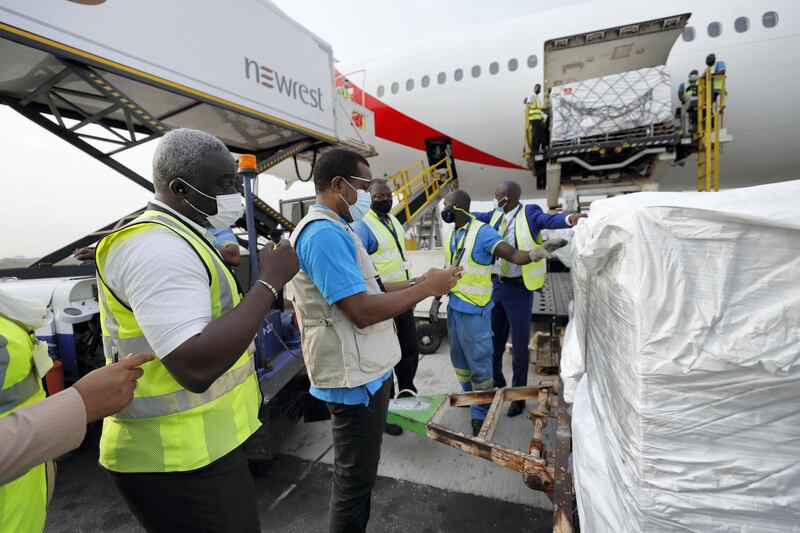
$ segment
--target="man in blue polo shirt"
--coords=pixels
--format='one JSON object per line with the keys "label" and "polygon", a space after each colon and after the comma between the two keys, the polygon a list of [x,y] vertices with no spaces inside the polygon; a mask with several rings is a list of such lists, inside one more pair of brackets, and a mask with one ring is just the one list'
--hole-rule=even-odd
{"label": "man in blue polo shirt", "polygon": [[[454,223],[453,231],[445,248],[445,259],[449,265],[459,265],[464,268],[463,276],[451,292],[448,301],[448,334],[450,341],[451,358],[458,381],[463,391],[481,391],[493,388],[492,332],[490,314],[494,306],[491,297],[492,290],[491,271],[495,256],[515,265],[527,265],[541,260],[546,247],[527,251],[525,242],[519,245],[524,251],[510,246],[495,229],[479,220],[469,212],[471,199],[464,190],[459,189],[450,193],[445,197],[442,218],[445,223]],[[476,405],[471,408],[472,429],[474,436],[479,433],[488,411],[489,405]]]}
{"label": "man in blue polo shirt", "polygon": [[234,267],[239,265],[241,260],[239,244],[231,227],[217,229],[212,228],[207,231],[214,239],[213,245],[220,253],[225,263],[229,266]]}
{"label": "man in blue polo shirt", "polygon": [[364,532],[369,518],[371,491],[375,482],[391,387],[392,368],[400,358],[400,350],[392,319],[425,298],[446,294],[457,282],[459,269],[432,269],[418,279],[382,284],[360,240],[349,224],[364,217],[370,206],[369,188],[372,177],[367,160],[350,150],[334,149],[322,154],[314,168],[316,201],[289,238],[296,248],[301,269],[286,291],[297,312],[306,366],[312,386],[309,393],[327,403],[331,415],[334,450],[334,477],[330,505],[330,532]]}
{"label": "man in blue polo shirt", "polygon": [[[512,340],[512,387],[527,386],[533,292],[543,286],[546,267],[543,260],[526,266],[521,266],[499,259],[495,264],[492,277],[493,286],[492,295],[493,306],[491,319],[493,334],[493,373],[495,387],[506,387],[506,380],[502,371],[502,359],[510,329]],[[552,229],[569,228],[585,215],[571,214],[545,214],[536,204],[526,205],[520,204],[521,186],[513,181],[506,181],[498,186],[495,192],[495,210],[483,213],[475,213],[476,219],[490,225],[512,246],[527,249],[538,247],[542,242],[540,234],[541,229]],[[507,416],[516,416],[524,410],[525,400],[511,401]]]}

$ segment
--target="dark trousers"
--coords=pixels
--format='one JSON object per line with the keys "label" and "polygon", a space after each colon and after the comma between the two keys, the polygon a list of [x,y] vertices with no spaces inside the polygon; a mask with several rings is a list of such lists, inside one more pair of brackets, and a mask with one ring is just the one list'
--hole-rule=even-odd
{"label": "dark trousers", "polygon": [[370,515],[371,492],[377,477],[377,470],[392,384],[392,380],[388,378],[370,399],[369,405],[347,405],[335,403],[327,403],[331,415],[334,451],[334,476],[330,502],[330,533],[347,533],[364,532]]}
{"label": "dark trousers", "polygon": [[204,532],[230,532],[251,533],[260,531],[254,485],[242,446],[238,448],[203,468],[188,472],[160,473],[120,473],[107,471],[112,482],[121,494],[131,512],[149,533]]}
{"label": "dark trousers", "polygon": [[544,143],[544,131],[543,124],[542,120],[530,120],[531,132],[531,150],[533,154],[535,154],[542,150]]}
{"label": "dark trousers", "polygon": [[416,326],[413,312],[413,308],[394,318],[399,342],[401,350],[401,359],[394,368],[395,373],[398,383],[398,392],[406,389],[418,392],[413,382],[415,376],[417,371],[419,360]]}
{"label": "dark trousers", "polygon": [[510,283],[501,283],[495,279],[493,287],[492,298],[493,304],[491,320],[493,335],[493,371],[494,383],[496,387],[506,387],[506,381],[502,371],[502,359],[510,329],[512,341],[512,387],[527,386],[529,359],[529,346],[531,327],[531,320],[533,293],[524,286]]}

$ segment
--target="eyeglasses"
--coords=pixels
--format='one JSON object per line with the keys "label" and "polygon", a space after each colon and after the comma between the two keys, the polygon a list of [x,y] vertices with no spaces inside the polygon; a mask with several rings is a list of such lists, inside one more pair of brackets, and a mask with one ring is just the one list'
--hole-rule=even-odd
{"label": "eyeglasses", "polygon": [[[351,179],[360,181],[365,182],[369,184],[365,190],[368,192],[371,190],[372,185],[373,181],[369,179],[362,178],[354,176],[347,176],[348,179]],[[343,178],[345,177],[343,176],[339,176]]]}

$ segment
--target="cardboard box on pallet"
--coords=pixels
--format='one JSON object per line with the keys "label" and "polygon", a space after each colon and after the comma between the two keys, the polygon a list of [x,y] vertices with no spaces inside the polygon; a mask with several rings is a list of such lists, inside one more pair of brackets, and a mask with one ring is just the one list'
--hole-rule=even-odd
{"label": "cardboard box on pallet", "polygon": [[672,87],[670,73],[666,66],[659,66],[600,77],[554,87],[551,94],[552,123],[551,140],[552,144],[562,144],[566,142],[581,143],[587,138],[628,131],[635,132],[638,128],[641,135],[646,135],[650,126],[672,121]]}

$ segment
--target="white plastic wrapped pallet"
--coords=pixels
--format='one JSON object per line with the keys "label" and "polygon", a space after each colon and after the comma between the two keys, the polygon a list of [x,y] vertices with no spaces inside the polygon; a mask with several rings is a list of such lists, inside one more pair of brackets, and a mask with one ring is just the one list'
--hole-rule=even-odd
{"label": "white plastic wrapped pallet", "polygon": [[593,202],[589,217],[576,226],[571,257],[575,293],[574,314],[562,356],[567,393],[573,396],[574,472],[582,530],[590,533],[621,532],[800,532],[800,217],[800,180],[717,193],[642,193]]}
{"label": "white plastic wrapped pallet", "polygon": [[551,138],[555,142],[564,141],[634,129],[670,121],[672,117],[672,99],[671,78],[667,66],[657,66],[595,78],[554,87],[551,94],[552,124]]}

